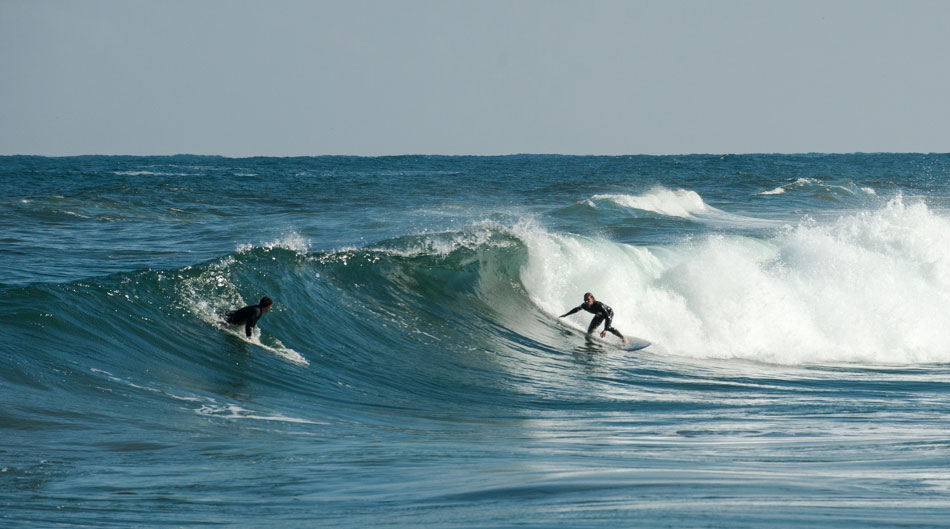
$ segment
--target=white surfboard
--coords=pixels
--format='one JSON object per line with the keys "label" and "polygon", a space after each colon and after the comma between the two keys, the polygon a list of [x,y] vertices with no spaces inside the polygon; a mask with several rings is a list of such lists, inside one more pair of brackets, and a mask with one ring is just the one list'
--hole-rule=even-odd
{"label": "white surfboard", "polygon": [[626,351],[635,351],[643,349],[651,345],[651,342],[641,338],[635,337],[628,337],[628,341],[627,345],[621,345],[620,348]]}
{"label": "white surfboard", "polygon": [[270,345],[263,343],[259,331],[255,331],[249,339],[245,334],[243,325],[237,325],[219,324],[218,328],[226,332],[239,338],[247,343],[263,349],[298,365],[306,366],[310,364],[301,354],[294,350],[286,347],[276,338],[273,339],[274,344]]}

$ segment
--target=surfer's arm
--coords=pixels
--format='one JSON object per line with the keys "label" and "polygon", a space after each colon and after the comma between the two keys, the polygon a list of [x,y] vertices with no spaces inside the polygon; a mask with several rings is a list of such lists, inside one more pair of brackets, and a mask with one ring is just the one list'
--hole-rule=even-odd
{"label": "surfer's arm", "polygon": [[245,332],[247,337],[250,338],[252,334],[252,329],[256,324],[262,314],[260,311],[256,311],[248,317],[245,324]]}
{"label": "surfer's arm", "polygon": [[574,308],[568,312],[560,316],[558,316],[562,318],[568,316],[577,312],[581,310],[583,306],[579,306]]}

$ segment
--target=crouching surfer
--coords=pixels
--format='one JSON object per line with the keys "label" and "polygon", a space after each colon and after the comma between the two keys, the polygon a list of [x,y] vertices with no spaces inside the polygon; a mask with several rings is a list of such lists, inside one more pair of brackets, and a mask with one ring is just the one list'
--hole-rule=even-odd
{"label": "crouching surfer", "polygon": [[594,332],[600,323],[604,322],[604,330],[599,334],[603,339],[608,331],[621,339],[624,346],[628,345],[628,340],[616,329],[611,326],[613,316],[613,312],[611,308],[600,301],[596,301],[593,295],[589,292],[584,294],[584,303],[559,317],[562,318],[578,312],[582,309],[594,315],[587,331],[588,336]]}
{"label": "crouching surfer", "polygon": [[265,296],[260,301],[258,305],[252,305],[228,312],[225,316],[225,321],[229,324],[236,325],[243,324],[245,327],[245,333],[248,338],[251,338],[252,329],[263,315],[270,310],[273,305],[271,298]]}

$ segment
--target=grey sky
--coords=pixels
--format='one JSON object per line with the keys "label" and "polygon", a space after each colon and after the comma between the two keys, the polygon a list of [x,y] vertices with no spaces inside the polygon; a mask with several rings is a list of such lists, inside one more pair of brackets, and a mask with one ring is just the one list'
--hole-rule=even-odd
{"label": "grey sky", "polygon": [[221,154],[226,156],[352,154],[503,154],[518,153],[631,154],[785,152],[950,152],[950,2],[794,1],[468,1],[66,1],[0,0],[0,154]]}

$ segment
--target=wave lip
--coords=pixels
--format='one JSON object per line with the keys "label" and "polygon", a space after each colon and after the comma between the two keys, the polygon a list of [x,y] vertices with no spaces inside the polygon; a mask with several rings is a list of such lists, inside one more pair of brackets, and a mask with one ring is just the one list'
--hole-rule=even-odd
{"label": "wave lip", "polygon": [[237,253],[245,253],[258,248],[268,251],[272,250],[276,248],[289,250],[302,255],[307,253],[310,248],[310,241],[296,232],[293,232],[277,240],[256,245],[252,244],[245,244],[238,246]]}
{"label": "wave lip", "polygon": [[870,187],[859,187],[853,182],[848,180],[840,181],[826,181],[818,178],[804,177],[777,187],[773,189],[756,193],[764,196],[784,194],[789,191],[809,190],[818,197],[829,199],[839,195],[844,196],[856,196],[862,193],[866,195],[876,195],[876,191]]}
{"label": "wave lip", "polygon": [[693,191],[683,189],[673,190],[657,187],[643,195],[607,194],[601,194],[591,197],[593,201],[607,200],[624,207],[656,213],[661,215],[692,219],[697,215],[715,212],[724,213],[707,205],[699,194]]}
{"label": "wave lip", "polygon": [[711,206],[695,191],[684,189],[671,190],[663,187],[655,187],[643,195],[611,194],[601,194],[593,196],[591,200],[595,206],[598,201],[608,201],[625,208],[652,213],[666,217],[678,218],[706,224],[730,227],[741,227],[764,228],[781,226],[780,222],[734,214]]}

